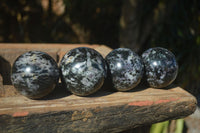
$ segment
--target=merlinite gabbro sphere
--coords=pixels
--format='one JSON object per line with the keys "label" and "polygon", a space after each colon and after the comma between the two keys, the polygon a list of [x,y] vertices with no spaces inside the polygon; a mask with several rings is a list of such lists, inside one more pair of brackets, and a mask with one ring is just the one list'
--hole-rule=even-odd
{"label": "merlinite gabbro sphere", "polygon": [[111,77],[112,83],[114,88],[120,91],[126,91],[132,89],[137,86],[140,82],[142,78],[143,74],[143,64],[141,59],[136,53],[131,50],[127,48],[119,48],[110,52],[105,58],[108,65],[109,76]]}
{"label": "merlinite gabbro sphere", "polygon": [[11,79],[14,86],[18,92],[25,96],[33,99],[37,99],[45,96],[51,92],[55,87],[58,81],[59,77],[59,70],[57,64],[52,57],[47,54],[43,52],[37,51],[30,51],[28,52],[23,54],[17,58],[12,67],[12,72]]}
{"label": "merlinite gabbro sphere", "polygon": [[107,69],[105,61],[101,55],[100,53],[93,49],[85,47],[80,47],[71,50],[65,54],[61,61],[60,66],[61,71],[62,75],[62,81],[64,84],[65,88],[69,90],[71,92],[76,95],[82,96],[86,96],[91,94],[95,92],[100,89],[103,84],[106,77],[107,71]]}
{"label": "merlinite gabbro sphere", "polygon": [[168,50],[164,48],[158,47],[154,47],[156,48],[151,48],[145,51],[142,55],[143,63],[144,61],[146,79],[150,87],[158,88],[162,88],[167,86],[171,84],[175,79],[177,75],[178,71],[178,65],[175,58],[174,54]]}

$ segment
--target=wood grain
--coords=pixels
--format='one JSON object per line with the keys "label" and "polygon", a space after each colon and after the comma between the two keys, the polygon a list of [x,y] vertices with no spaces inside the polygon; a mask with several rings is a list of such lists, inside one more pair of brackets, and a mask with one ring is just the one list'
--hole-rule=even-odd
{"label": "wood grain", "polygon": [[[12,85],[3,85],[1,75],[0,77],[0,132],[6,133],[17,132],[31,132],[29,133],[38,132],[51,133],[58,132],[94,133],[103,132],[109,133],[112,132],[117,132],[162,121],[185,117],[191,114],[195,111],[197,101],[193,96],[181,88],[177,86],[161,89],[147,88],[142,84],[131,91],[127,92],[117,92],[109,88],[109,85],[105,84],[99,92],[87,97],[81,97],[73,95],[63,89],[60,84],[56,87],[55,91],[42,99],[38,100],[32,100],[18,94]],[[20,52],[18,50],[22,48],[29,50],[33,48],[40,49],[48,47],[47,53],[49,52],[56,56],[58,62],[66,52],[72,48],[79,47],[80,45],[51,45],[39,46],[41,45],[34,46],[27,44],[26,45],[22,44],[14,46],[17,53],[11,50],[12,45],[0,45],[0,55],[9,62],[12,62]],[[105,57],[112,49],[102,45],[81,45],[82,46],[88,46],[97,50]],[[4,49],[8,49],[6,53]]]}
{"label": "wood grain", "polygon": [[10,97],[0,99],[0,122],[4,123],[0,125],[0,130],[10,132],[16,131],[23,132],[31,132],[32,128],[28,127],[36,127],[37,125],[41,125],[36,129],[39,131],[46,132],[51,127],[52,132],[104,132],[118,132],[127,129],[139,126],[155,123],[161,121],[185,117],[193,113],[196,108],[196,99],[192,96],[183,90],[179,87],[178,87],[167,90],[156,89],[150,88],[142,90],[138,89],[137,91],[133,92],[106,92],[100,91],[94,95],[90,97],[80,97],[73,95],[65,94],[69,96],[67,96],[62,98],[49,100],[31,100],[22,96]]}

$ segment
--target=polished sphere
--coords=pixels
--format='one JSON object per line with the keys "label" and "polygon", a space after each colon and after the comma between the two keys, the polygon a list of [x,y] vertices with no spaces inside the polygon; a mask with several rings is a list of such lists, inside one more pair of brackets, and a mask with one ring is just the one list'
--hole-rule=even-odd
{"label": "polished sphere", "polygon": [[178,65],[175,58],[174,54],[168,50],[164,48],[158,47],[154,47],[156,48],[151,48],[145,51],[142,55],[143,63],[144,61],[146,79],[150,87],[158,88],[162,88],[167,86],[171,84],[175,79],[177,75],[178,71]]}
{"label": "polished sphere", "polygon": [[110,52],[106,57],[106,61],[108,65],[108,68],[112,82],[114,88],[120,91],[126,91],[132,89],[137,86],[140,82],[143,75],[143,64],[141,59],[136,53],[131,50],[127,48],[119,48]]}
{"label": "polished sphere", "polygon": [[47,54],[43,52],[37,51],[32,51],[25,53],[18,57],[14,63],[12,69],[12,74],[11,76],[12,82],[14,86],[21,94],[25,96],[33,99],[37,99],[45,96],[51,92],[55,87],[58,81],[59,77],[59,70],[57,66],[57,64],[52,57],[51,57]]}
{"label": "polished sphere", "polygon": [[105,77],[106,79],[107,69],[106,64],[104,59],[103,58],[100,53],[99,53],[93,49],[85,47],[81,47],[70,50],[68,53],[66,53],[62,59],[60,64],[60,68],[62,73],[62,81],[66,89],[67,89],[71,92],[76,95],[82,96],[86,96],[91,94],[95,92],[100,89],[104,82]]}

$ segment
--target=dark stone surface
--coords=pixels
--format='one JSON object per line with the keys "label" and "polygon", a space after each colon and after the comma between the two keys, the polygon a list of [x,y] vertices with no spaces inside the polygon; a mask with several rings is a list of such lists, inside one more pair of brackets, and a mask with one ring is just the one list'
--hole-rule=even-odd
{"label": "dark stone surface", "polygon": [[101,55],[101,54],[94,50],[94,49],[84,47],[80,47],[71,50],[67,53],[65,55],[62,59],[60,64],[60,68],[62,73],[62,81],[66,89],[67,89],[71,92],[76,95],[83,96],[89,95],[95,92],[99,89],[100,89],[103,84],[106,77],[107,71],[107,67],[105,61]]}
{"label": "dark stone surface", "polygon": [[109,75],[112,82],[114,88],[120,91],[126,91],[132,89],[137,86],[140,82],[143,75],[143,64],[141,59],[136,53],[131,50],[127,48],[119,48],[110,52],[106,57],[106,61],[108,65]]}
{"label": "dark stone surface", "polygon": [[175,58],[174,54],[168,50],[164,48],[158,47],[154,47],[156,48],[151,48],[147,50],[142,54],[142,58],[144,63],[145,69],[145,73],[146,79],[150,87],[158,88],[162,88],[167,86],[171,84],[175,79],[177,75],[178,71],[178,65]]}
{"label": "dark stone surface", "polygon": [[37,51],[31,51],[26,53],[25,53],[18,57],[14,63],[12,69],[12,74],[11,76],[12,82],[14,86],[21,94],[25,96],[33,99],[37,99],[47,95],[48,94],[54,89],[58,81],[59,77],[59,70],[57,66],[57,64],[52,57],[47,54],[43,52]]}

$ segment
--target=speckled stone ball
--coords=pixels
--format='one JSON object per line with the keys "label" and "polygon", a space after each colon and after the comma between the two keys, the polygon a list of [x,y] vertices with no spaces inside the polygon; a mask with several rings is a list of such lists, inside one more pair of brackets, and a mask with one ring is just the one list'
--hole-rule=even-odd
{"label": "speckled stone ball", "polygon": [[151,48],[145,51],[142,55],[143,63],[144,61],[146,79],[150,87],[158,88],[162,88],[167,86],[171,84],[175,79],[177,75],[178,71],[178,65],[175,58],[174,54],[168,50],[164,48],[158,47],[154,47],[156,48]]}
{"label": "speckled stone ball", "polygon": [[71,50],[67,53],[64,56],[61,61],[60,66],[61,71],[62,75],[62,82],[64,83],[64,87],[71,92],[76,95],[81,96],[86,96],[91,94],[95,92],[100,89],[103,84],[107,74],[107,69],[105,61],[100,53],[99,53],[93,49],[85,47],[80,47]]}
{"label": "speckled stone ball", "polygon": [[37,51],[30,51],[28,52],[23,54],[17,58],[13,65],[11,79],[14,86],[18,92],[27,97],[32,99],[36,99],[41,98],[45,96],[51,92],[55,87],[58,81],[59,77],[59,70],[57,64],[52,57],[47,54],[43,52]]}
{"label": "speckled stone ball", "polygon": [[143,74],[143,64],[141,59],[136,53],[131,50],[127,48],[119,48],[110,52],[105,58],[108,65],[108,68],[112,82],[114,88],[120,91],[126,91],[132,89],[137,86],[140,82],[142,78]]}

